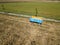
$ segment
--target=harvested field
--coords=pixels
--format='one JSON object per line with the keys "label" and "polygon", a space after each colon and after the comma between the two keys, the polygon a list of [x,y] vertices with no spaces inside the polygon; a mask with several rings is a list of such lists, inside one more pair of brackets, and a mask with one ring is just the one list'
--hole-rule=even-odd
{"label": "harvested field", "polygon": [[41,25],[34,23],[30,23],[28,19],[28,18],[19,17],[13,16],[4,15],[0,14],[0,45],[60,45],[60,23],[50,22],[44,21],[42,25]]}

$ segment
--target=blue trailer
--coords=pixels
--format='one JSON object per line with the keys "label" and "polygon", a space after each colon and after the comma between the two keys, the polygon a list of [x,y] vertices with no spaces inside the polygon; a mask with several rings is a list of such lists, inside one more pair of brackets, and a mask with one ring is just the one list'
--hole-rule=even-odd
{"label": "blue trailer", "polygon": [[30,17],[29,21],[32,22],[40,24],[44,23],[43,22],[43,21],[42,17],[37,17],[34,16]]}

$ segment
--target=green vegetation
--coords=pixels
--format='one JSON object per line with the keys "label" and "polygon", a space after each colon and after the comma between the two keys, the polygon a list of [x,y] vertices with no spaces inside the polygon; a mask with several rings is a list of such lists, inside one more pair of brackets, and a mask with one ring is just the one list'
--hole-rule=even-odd
{"label": "green vegetation", "polygon": [[5,3],[3,4],[5,9],[4,11],[2,8],[0,3],[0,11],[12,12],[17,13],[30,15],[35,15],[36,11],[35,10],[36,7],[38,10],[38,16],[41,16],[49,18],[58,19],[60,20],[60,3],[58,2],[21,2],[17,3]]}

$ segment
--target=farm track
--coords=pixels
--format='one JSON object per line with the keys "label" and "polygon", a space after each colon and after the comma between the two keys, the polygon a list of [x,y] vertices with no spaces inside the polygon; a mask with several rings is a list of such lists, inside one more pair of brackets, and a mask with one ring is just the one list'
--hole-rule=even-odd
{"label": "farm track", "polygon": [[10,3],[21,2],[60,2],[60,1],[56,0],[55,1],[49,0],[51,1],[45,0],[12,0],[8,1],[7,0],[3,1],[0,1],[1,4],[1,2],[4,3]]}
{"label": "farm track", "polygon": [[[30,18],[31,16],[19,14],[11,13],[0,12],[0,14],[5,14],[13,16],[17,16],[22,17]],[[46,18],[43,17],[43,20],[48,21],[60,22],[60,20],[58,20]]]}
{"label": "farm track", "polygon": [[52,22],[48,22],[46,21],[41,25],[34,23],[30,23],[28,19],[30,18],[17,17],[17,16],[3,15],[1,13],[0,18],[0,45],[60,45],[60,39],[59,41],[60,37],[60,23]]}

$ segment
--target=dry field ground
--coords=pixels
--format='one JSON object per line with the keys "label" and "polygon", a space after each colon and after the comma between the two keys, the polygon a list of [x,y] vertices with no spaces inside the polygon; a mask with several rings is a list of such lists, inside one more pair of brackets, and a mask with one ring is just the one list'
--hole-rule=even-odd
{"label": "dry field ground", "polygon": [[30,23],[28,19],[28,18],[19,17],[13,16],[4,15],[0,14],[0,45],[60,45],[60,23],[50,22],[44,21],[42,25],[39,25],[35,23]]}

